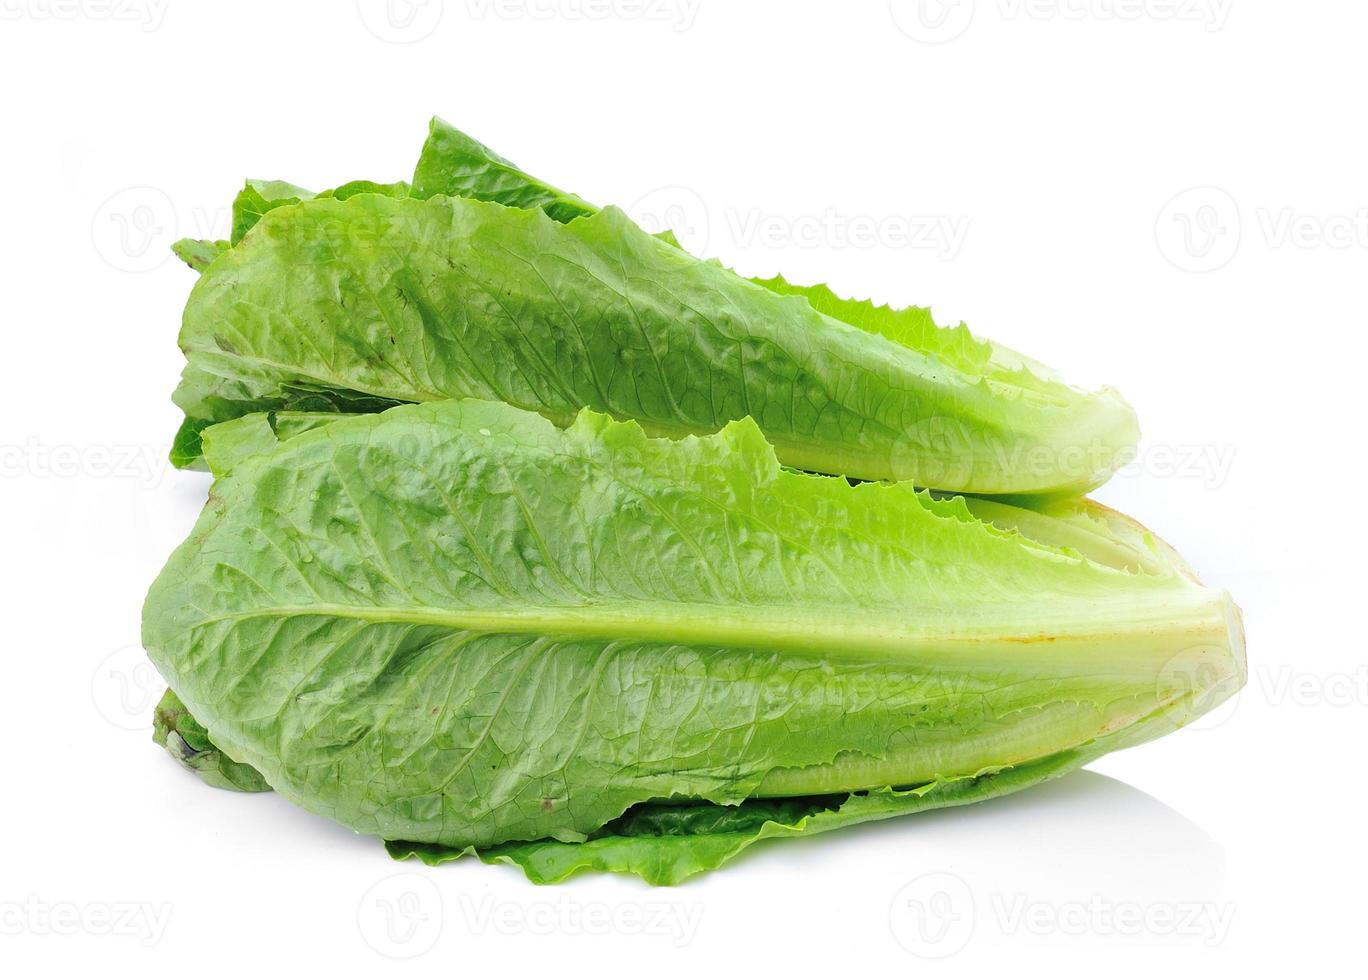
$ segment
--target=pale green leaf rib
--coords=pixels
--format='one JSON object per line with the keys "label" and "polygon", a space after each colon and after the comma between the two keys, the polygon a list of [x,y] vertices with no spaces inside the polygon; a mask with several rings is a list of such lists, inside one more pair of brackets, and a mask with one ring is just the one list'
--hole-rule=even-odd
{"label": "pale green leaf rib", "polygon": [[1099,563],[1126,570],[1156,573],[1173,572],[1196,580],[1196,575],[1176,551],[1147,528],[1127,516],[1087,498],[1024,498],[1020,499],[963,497],[966,508],[976,517],[1002,529],[1018,532],[1031,539],[1046,542]]}

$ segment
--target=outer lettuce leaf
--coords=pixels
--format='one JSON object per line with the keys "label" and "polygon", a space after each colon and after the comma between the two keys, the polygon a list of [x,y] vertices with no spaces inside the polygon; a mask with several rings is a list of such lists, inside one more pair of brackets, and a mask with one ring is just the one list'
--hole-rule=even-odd
{"label": "outer lettuce leaf", "polygon": [[[788,282],[783,276],[747,280],[779,294],[803,296],[820,313],[915,350],[930,354],[968,374],[1006,381],[1013,386],[1048,390],[1062,387],[1049,368],[1016,352],[973,335],[963,323],[951,328],[937,325],[928,307],[895,308],[838,296],[826,285],[804,286]],[[561,222],[596,213],[601,209],[531,176],[443,120],[434,117],[413,182],[413,195],[424,198],[440,195],[471,197],[513,207],[540,208]],[[679,247],[669,230],[659,237]]]}
{"label": "outer lettuce leaf", "polygon": [[[903,485],[861,484],[785,471],[749,420],[708,438],[648,439],[639,426],[584,412],[567,430],[506,405],[457,400],[315,425],[279,416],[227,429],[222,457],[210,432],[211,458],[229,461],[195,530],[154,584],[144,611],[144,645],[216,746],[297,803],[362,832],[418,844],[429,859],[470,848],[522,864],[536,880],[554,880],[582,866],[617,868],[666,882],[717,864],[756,838],[820,829],[1005,792],[1176,726],[1232,692],[1244,679],[1242,639],[1230,599],[1157,562],[1153,571],[1128,572],[981,522],[961,499],[941,500]],[[662,800],[729,810],[652,810]]]}
{"label": "outer lettuce leaf", "polygon": [[232,209],[231,240],[211,240],[181,239],[172,245],[173,253],[194,270],[202,273],[214,259],[236,245],[263,215],[274,209],[321,197],[343,200],[358,194],[373,193],[391,197],[404,197],[410,194],[410,185],[406,182],[382,184],[364,180],[354,181],[318,194],[284,181],[266,180],[248,180],[233,202]]}
{"label": "outer lettuce leaf", "polygon": [[316,195],[312,192],[284,181],[249,179],[233,201],[230,244],[235,247],[263,215],[273,209],[311,199]]}
{"label": "outer lettuce leaf", "polygon": [[212,259],[240,241],[262,216],[272,210],[320,197],[330,197],[343,200],[360,193],[377,193],[391,197],[412,196],[423,199],[441,195],[471,198],[518,208],[540,208],[556,220],[566,221],[598,212],[598,208],[572,194],[558,189],[524,172],[486,146],[434,116],[412,182],[378,183],[363,180],[350,182],[319,194],[285,181],[249,179],[233,201],[231,242],[185,239],[176,243],[172,249],[190,266],[201,273]]}
{"label": "outer lettuce leaf", "polygon": [[[1181,575],[1198,582],[1196,574],[1173,548],[1133,519],[1088,498],[987,498],[971,497],[956,498],[974,517],[1004,531],[1020,534],[1031,541],[1123,571]],[[282,412],[258,413],[213,426],[204,432],[205,455],[213,475],[224,476],[242,459],[274,449],[282,440],[355,415],[325,412]]]}
{"label": "outer lettuce leaf", "polygon": [[[1138,740],[1146,731],[1161,735],[1173,726],[1166,716],[1191,709],[1188,700],[1180,700],[1140,726],[1034,762],[973,776],[941,780],[905,790],[883,788],[859,793],[812,797],[750,799],[729,807],[712,804],[640,804],[581,843],[550,840],[515,842],[484,849],[402,841],[386,842],[387,851],[396,859],[416,858],[433,867],[473,854],[486,862],[518,865],[535,884],[553,884],[586,870],[635,874],[653,885],[673,885],[699,873],[716,869],[756,843],[768,839],[808,836],[862,823],[927,810],[988,800],[1063,775],[1122,745],[1122,739]],[[250,791],[268,790],[264,778],[249,767],[232,762],[214,748],[182,705],[178,714],[182,727],[193,729],[198,750],[188,765],[213,786]],[[163,742],[179,761],[186,761],[177,741]],[[223,781],[220,770],[230,766],[235,778]]]}
{"label": "outer lettuce leaf", "polygon": [[231,247],[230,242],[222,240],[200,240],[187,238],[179,240],[172,245],[172,252],[196,272],[203,272],[213,260]]}
{"label": "outer lettuce leaf", "polygon": [[236,246],[264,215],[275,209],[319,198],[342,200],[361,194],[375,194],[395,198],[409,196],[410,186],[407,182],[381,183],[365,180],[354,181],[317,194],[287,182],[272,180],[248,180],[233,202],[231,246]]}
{"label": "outer lettuce leaf", "polygon": [[237,463],[254,455],[272,450],[283,440],[340,420],[357,417],[353,414],[322,412],[270,412],[249,415],[209,427],[203,434],[203,451],[208,467],[215,477],[227,475]]}
{"label": "outer lettuce leaf", "polygon": [[560,190],[528,174],[487,147],[443,121],[434,117],[412,181],[412,196],[425,199],[440,195],[470,198],[516,208],[540,208],[557,221],[565,222],[595,213],[598,209],[575,195]]}
{"label": "outer lettuce leaf", "polygon": [[385,845],[395,859],[416,858],[433,867],[473,853],[487,863],[507,863],[519,866],[534,884],[554,884],[587,870],[635,874],[653,885],[675,885],[699,873],[716,869],[752,845],[768,839],[810,836],[854,825],[934,809],[989,800],[1064,775],[1113,750],[1172,731],[1176,718],[1192,712],[1192,701],[1182,697],[1132,727],[1036,761],[972,776],[941,779],[903,790],[887,787],[839,796],[747,800],[737,806],[648,804],[637,807],[584,842],[539,841],[517,842],[483,850],[397,841]]}
{"label": "outer lettuce leaf", "polygon": [[749,280],[777,293],[804,297],[818,312],[908,348],[929,354],[955,369],[1010,387],[1044,392],[1059,391],[1062,386],[1050,369],[1014,351],[974,336],[963,323],[951,328],[937,325],[929,308],[919,307],[894,308],[869,301],[841,298],[825,285],[803,286],[788,282],[782,275],[771,278]]}
{"label": "outer lettuce leaf", "polygon": [[257,412],[272,411],[347,414],[382,411],[397,405],[398,401],[306,382],[268,383],[239,378],[225,377],[197,363],[191,363],[182,371],[181,390],[193,389],[197,394],[195,414],[186,416],[175,436],[170,456],[172,463],[180,468],[204,468],[202,434],[210,426]]}
{"label": "outer lettuce leaf", "polygon": [[1086,396],[1060,385],[1015,386],[1008,378],[958,371],[942,359],[823,316],[802,297],[777,295],[649,236],[614,208],[562,225],[543,213],[442,196],[426,201],[363,194],[344,201],[317,199],[270,212],[247,239],[215,261],[197,283],[187,306],[180,341],[190,363],[174,398],[191,419],[225,420],[235,400],[221,395],[226,382],[256,393],[251,409],[282,408],[294,388],[329,394],[333,401],[423,402],[465,396],[502,400],[565,424],[585,405],[665,434],[713,432],[729,421],[753,415],[787,466],[869,479],[899,479],[948,490],[988,493],[1084,490],[1101,482],[1130,450],[1136,433],[1133,414],[1113,392]]}
{"label": "outer lettuce leaf", "polygon": [[[985,442],[985,428],[997,421],[927,406],[898,437],[925,447],[941,459],[937,473],[912,464],[876,467],[869,473],[847,471],[820,450],[813,467],[853,475],[915,479],[924,485],[983,493],[1075,492],[1092,488],[1130,457],[1138,433],[1132,413],[1116,393],[1107,389],[1088,395],[1061,384],[1040,364],[1001,346],[974,337],[963,324],[953,328],[938,327],[925,307],[894,308],[838,297],[825,286],[799,286],[779,278],[747,280],[780,295],[801,297],[828,319],[840,321],[922,355],[933,369],[941,364],[1003,403],[1038,398],[1074,415],[1076,429],[1053,444],[1002,437]],[[491,202],[512,208],[539,208],[555,220],[566,222],[600,213],[600,208],[526,173],[492,150],[441,120],[434,118],[412,184],[376,185],[361,181],[322,195],[345,199],[359,193],[378,192],[394,198],[408,194],[421,199],[444,195]],[[270,210],[313,198],[312,193],[284,182],[249,182],[234,206],[235,244],[244,230]],[[187,466],[197,447],[192,440],[178,440],[174,462]],[[462,387],[442,395],[499,397],[483,387]],[[234,416],[221,410],[204,420],[190,408],[191,428]],[[194,403],[193,363],[179,401]],[[242,401],[239,413],[288,405]],[[612,411],[612,406],[586,396],[582,404]],[[739,278],[714,263],[717,275]],[[987,483],[981,477],[985,468],[996,472]],[[520,406],[540,410],[540,406],[523,401]],[[783,433],[766,432],[779,443]],[[658,236],[673,245],[672,235]]]}

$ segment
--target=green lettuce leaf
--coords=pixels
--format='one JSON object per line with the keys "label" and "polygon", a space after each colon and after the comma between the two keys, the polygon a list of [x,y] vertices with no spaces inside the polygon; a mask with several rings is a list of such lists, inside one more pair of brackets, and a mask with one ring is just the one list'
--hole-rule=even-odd
{"label": "green lettuce leaf", "polygon": [[398,405],[398,401],[304,382],[292,383],[263,383],[237,378],[224,377],[196,363],[187,365],[182,374],[181,389],[197,391],[196,414],[185,417],[174,438],[169,459],[179,468],[204,468],[202,434],[213,425],[253,413],[276,410],[294,413],[319,413],[350,414],[381,411]]}
{"label": "green lettuce leaf", "polygon": [[[861,484],[785,471],[753,421],[734,422],[709,438],[650,439],[638,425],[583,411],[566,429],[507,405],[468,400],[431,403],[335,421],[269,415],[206,433],[211,458],[224,466],[198,524],[154,584],[144,609],[144,646],[215,747],[298,804],[433,861],[471,849],[549,882],[586,867],[628,871],[665,883],[717,865],[752,842],[998,795],[1066,771],[1105,751],[1164,734],[1220,701],[1244,682],[1243,642],[1234,605],[1150,547],[1147,569],[1132,570],[976,517],[963,498],[941,499],[903,484]],[[1094,514],[1066,511],[1058,525],[1097,527],[1097,538],[1145,539]]]}
{"label": "green lettuce leaf", "polygon": [[259,772],[250,766],[235,762],[222,753],[211,741],[206,730],[195,719],[173,691],[168,690],[154,710],[154,741],[165,748],[169,754],[186,768],[200,776],[206,784],[220,788],[248,792],[263,792],[271,789]]}
{"label": "green lettuce leaf", "polygon": [[[944,489],[984,493],[1078,492],[1090,489],[1130,458],[1138,432],[1131,409],[1109,388],[1087,395],[1058,382],[1045,367],[1008,349],[973,336],[964,325],[940,328],[925,307],[892,308],[839,297],[824,286],[798,286],[781,278],[744,280],[716,263],[701,263],[696,281],[750,282],[776,294],[804,299],[827,323],[842,322],[915,354],[925,367],[914,380],[896,369],[871,389],[856,380],[848,391],[867,404],[876,403],[886,389],[910,386],[901,401],[916,403],[926,380],[943,371],[966,387],[977,387],[976,397],[960,411],[962,396],[928,398],[910,418],[886,408],[861,413],[889,429],[881,441],[898,443],[890,459],[859,462],[814,445],[802,458],[790,459],[785,437],[806,436],[769,428],[766,405],[745,405],[792,464],[855,476],[907,479]],[[381,185],[360,181],[317,195],[286,182],[249,181],[234,205],[234,244],[267,212],[323,196],[343,200],[366,193],[423,199],[446,196],[489,202],[516,209],[539,209],[559,223],[601,214],[600,208],[532,176],[441,119],[433,119],[412,183]],[[177,398],[190,420],[183,434],[254,410],[296,408],[269,395],[247,399],[223,398],[213,387],[260,380],[235,377],[222,363],[205,372],[192,356]],[[698,430],[693,419],[622,416],[588,377],[566,385],[575,409],[586,405],[623,417],[637,417],[655,432],[711,431],[743,409],[735,408]],[[637,316],[637,295],[620,293],[619,309],[588,309],[590,338],[612,346],[615,330],[629,330],[636,339],[649,341],[650,324]],[[749,361],[745,343],[768,344],[768,331],[759,337],[739,339],[736,354],[718,350],[735,387],[743,387]],[[389,225],[361,216],[356,222],[314,227],[333,237],[387,233]],[[497,385],[462,383],[439,396],[503,397]],[[1034,432],[1031,402],[1039,403],[1066,431]],[[804,316],[775,326],[790,345],[804,342]],[[502,323],[537,313],[506,307],[493,312],[502,334],[523,325]],[[178,438],[173,460],[178,466],[196,462],[197,442]],[[524,346],[550,345],[554,338],[540,336],[538,317],[520,339]],[[389,402],[426,400],[411,390],[385,396]],[[732,317],[737,311],[704,306],[696,315]],[[758,396],[794,399],[800,394],[766,387]],[[1020,409],[1020,430],[1003,425],[1002,415]],[[336,325],[346,343],[354,343],[346,318]],[[984,417],[977,404],[996,401],[999,411]],[[744,312],[752,320],[775,315],[767,308]],[[329,382],[345,389],[356,380],[340,375]],[[283,338],[287,344],[316,343],[317,337]],[[836,421],[842,425],[864,425],[846,412]],[[427,342],[440,346],[447,340],[435,328]],[[524,398],[516,405],[545,412],[542,405]],[[622,270],[639,278],[657,271],[650,268]],[[310,333],[327,334],[332,325],[319,322]],[[398,237],[393,247],[406,250],[414,244]],[[454,356],[479,359],[465,346]],[[656,400],[669,401],[674,393],[656,391]],[[558,296],[554,305],[569,314]],[[665,415],[680,414],[667,404]]]}
{"label": "green lettuce leaf", "polygon": [[[523,171],[491,149],[440,118],[433,117],[410,189],[412,196],[424,199],[441,195],[476,199],[516,208],[539,208],[561,223],[598,213],[602,209]],[[1055,380],[1051,369],[1012,350],[974,336],[963,323],[953,327],[937,326],[929,308],[879,306],[870,301],[839,297],[825,285],[801,286],[777,276],[769,278],[752,278],[748,280],[780,294],[804,296],[818,312],[914,349],[932,353],[963,371],[1013,375],[1016,383],[1048,385]],[[258,205],[259,212],[312,197],[305,191],[297,195]],[[657,236],[679,248],[669,230]],[[274,182],[279,186],[299,191],[294,185]]]}
{"label": "green lettuce leaf", "polygon": [[469,198],[523,209],[540,208],[557,221],[566,222],[595,213],[598,209],[577,196],[558,189],[528,174],[481,143],[442,120],[434,117],[412,181],[412,196],[425,199],[440,195]]}
{"label": "green lettuce leaf", "polygon": [[232,204],[230,244],[235,247],[263,215],[278,207],[299,203],[314,197],[314,193],[284,181],[248,179]]}
{"label": "green lettuce leaf", "polygon": [[[966,373],[1009,381],[1014,386],[1044,389],[1059,385],[1051,369],[1016,352],[973,335],[963,322],[951,328],[937,325],[928,307],[897,308],[839,296],[825,285],[805,286],[791,283],[782,276],[747,280],[779,294],[802,296],[820,313],[915,350],[927,353]],[[412,185],[413,195],[422,199],[439,195],[474,198],[513,207],[540,208],[560,222],[597,213],[600,209],[521,170],[440,118],[433,118]],[[679,248],[669,229],[658,236]]]}
{"label": "green lettuce leaf", "polygon": [[203,272],[213,260],[231,247],[230,242],[221,240],[200,240],[187,238],[179,240],[172,245],[172,250],[175,255],[197,272]]}
{"label": "green lettuce leaf", "polygon": [[[747,415],[755,418],[787,466],[860,478],[906,480],[941,489],[981,493],[1080,491],[1096,486],[1127,457],[1137,434],[1130,408],[1110,390],[1087,395],[1017,370],[960,371],[941,354],[924,352],[816,312],[804,296],[783,296],[690,256],[642,231],[614,207],[563,225],[542,213],[460,198],[412,199],[362,193],[346,200],[316,199],[268,212],[244,241],[214,261],[192,290],[179,339],[189,363],[174,398],[190,419],[226,420],[238,405],[252,410],[290,408],[288,393],[302,389],[340,402],[424,402],[459,396],[502,400],[566,425],[583,406],[641,423],[655,434],[705,433]],[[224,385],[238,386],[255,397],[224,396]]]}
{"label": "green lettuce leaf", "polygon": [[365,180],[357,180],[317,194],[287,182],[275,180],[248,180],[233,202],[231,245],[236,246],[264,215],[275,209],[319,198],[342,200],[361,194],[377,194],[388,197],[404,197],[409,195],[411,188],[408,182],[381,183]]}
{"label": "green lettuce leaf", "polygon": [[653,885],[673,885],[720,866],[763,840],[810,836],[863,823],[929,810],[989,800],[1067,774],[1106,753],[1173,730],[1175,716],[1191,713],[1190,700],[1180,698],[1121,732],[1102,736],[1087,744],[1027,763],[971,776],[941,779],[903,790],[888,788],[831,796],[747,800],[735,806],[646,804],[636,807],[583,842],[542,841],[516,842],[482,850],[402,841],[386,842],[387,851],[397,860],[415,858],[434,867],[473,853],[487,863],[508,863],[519,867],[534,884],[554,884],[587,870],[635,874]]}

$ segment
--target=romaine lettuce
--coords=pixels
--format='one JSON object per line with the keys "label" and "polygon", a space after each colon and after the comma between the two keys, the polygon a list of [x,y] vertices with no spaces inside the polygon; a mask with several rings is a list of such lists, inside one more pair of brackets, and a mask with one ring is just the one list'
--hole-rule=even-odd
{"label": "romaine lettuce", "polygon": [[434,863],[468,852],[520,864],[535,881],[553,881],[586,867],[632,872],[663,884],[718,865],[751,843],[999,795],[1070,770],[1105,752],[1164,734],[1221,701],[1244,681],[1239,614],[1225,593],[1205,588],[1142,528],[1086,503],[1062,503],[1034,510],[922,493],[905,484],[863,484],[787,471],[749,419],[707,437],[649,438],[639,425],[584,410],[565,429],[509,405],[462,399],[365,415],[257,415],[208,431],[207,449],[219,476],[201,519],[154,584],[144,610],[144,645],[211,746],[302,806]]}
{"label": "romaine lettuce", "polygon": [[438,119],[434,121],[411,185],[356,182],[318,196],[286,182],[249,182],[235,203],[231,250],[214,243],[179,242],[177,251],[205,272],[187,308],[180,341],[189,361],[175,399],[188,415],[172,455],[179,466],[199,459],[198,433],[209,424],[263,409],[306,410],[366,402],[370,411],[397,403],[470,396],[508,401],[564,424],[585,405],[662,433],[705,433],[749,414],[788,465],[854,477],[907,480],[945,490],[985,493],[1077,492],[1093,488],[1129,458],[1138,434],[1132,411],[1110,388],[1087,394],[1065,385],[1038,363],[957,328],[940,328],[924,308],[893,309],[776,279],[748,280],[644,233],[616,209],[601,209],[539,180]]}

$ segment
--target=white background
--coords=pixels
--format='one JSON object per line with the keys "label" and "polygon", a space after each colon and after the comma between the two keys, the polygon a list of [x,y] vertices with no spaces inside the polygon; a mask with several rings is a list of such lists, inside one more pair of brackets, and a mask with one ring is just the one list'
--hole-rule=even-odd
{"label": "white background", "polygon": [[[912,974],[935,966],[1021,975],[1193,976],[1245,969],[1308,975],[1361,960],[1364,874],[1362,756],[1368,700],[1363,623],[1362,394],[1368,199],[1363,53],[1368,7],[1339,0],[1019,0],[809,3],[726,0],[478,0],[408,9],[367,2],[0,0],[0,268],[3,272],[0,714],[0,969],[9,975],[242,977],[251,974],[481,976],[496,971],[566,975],[828,972],[873,964]],[[761,848],[720,872],[673,890],[603,876],[538,890],[513,870],[466,861],[437,870],[391,863],[378,846],[268,796],[235,795],[202,787],[150,743],[148,713],[161,688],[138,650],[141,595],[202,504],[207,480],[163,464],[178,415],[168,397],[181,363],[174,336],[193,275],[166,252],[177,235],[224,236],[230,198],[245,176],[283,178],[320,189],[353,178],[407,178],[433,112],[564,187],[678,226],[685,243],[753,273],[831,282],[840,292],[922,305],[1056,366],[1072,381],[1116,384],[1137,408],[1145,433],[1139,463],[1097,494],[1153,527],[1244,606],[1251,682],[1236,704],[1207,722],[1012,799]]]}

